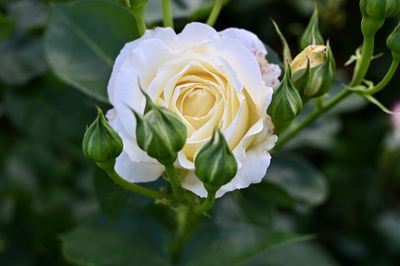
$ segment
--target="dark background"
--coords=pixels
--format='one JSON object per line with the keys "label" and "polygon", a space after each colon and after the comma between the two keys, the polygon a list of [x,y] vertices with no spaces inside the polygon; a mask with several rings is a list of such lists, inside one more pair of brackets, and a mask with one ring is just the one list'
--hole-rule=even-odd
{"label": "dark background", "polygon": [[[99,212],[92,181],[95,166],[83,157],[80,147],[85,127],[94,119],[96,102],[58,79],[49,68],[43,53],[43,35],[46,27],[48,7],[54,1],[0,0],[0,265],[68,265],[61,255],[59,236],[81,222]],[[352,265],[391,266],[400,265],[400,145],[388,148],[385,143],[392,130],[389,116],[373,105],[363,105],[358,101],[334,118],[339,123],[324,145],[294,147],[295,152],[304,156],[323,173],[329,184],[329,195],[324,203],[312,209],[290,208],[278,208],[278,213],[289,216],[293,227],[299,232],[316,234],[314,243],[340,265]],[[215,27],[220,30],[229,27],[238,27],[247,29],[255,33],[276,52],[281,53],[280,42],[272,27],[271,18],[279,24],[296,54],[298,40],[312,12],[312,2],[307,0],[233,0],[224,9]],[[345,63],[362,41],[359,25],[361,18],[356,0],[327,0],[320,2],[320,26],[323,36],[330,40],[338,66],[338,76],[342,82],[351,78],[352,67],[343,67]],[[386,54],[374,61],[367,79],[378,82],[390,64],[390,54],[385,45],[386,37],[400,19],[389,20],[377,36],[376,52]],[[392,106],[400,96],[400,75],[396,74],[395,78],[386,89],[376,96],[387,106]],[[187,21],[180,19],[178,27]]]}

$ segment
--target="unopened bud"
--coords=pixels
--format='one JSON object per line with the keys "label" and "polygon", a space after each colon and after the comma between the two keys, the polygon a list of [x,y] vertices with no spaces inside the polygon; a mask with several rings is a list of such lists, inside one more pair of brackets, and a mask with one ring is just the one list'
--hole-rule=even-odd
{"label": "unopened bud", "polygon": [[397,60],[400,60],[400,23],[399,23],[394,30],[388,37],[386,42],[388,47],[392,52],[393,58]]}
{"label": "unopened bud", "polygon": [[237,170],[237,163],[235,157],[230,150],[222,133],[218,130],[216,130],[213,135],[210,141],[203,146],[197,155],[195,161],[195,172],[197,176],[203,183],[208,192],[216,192],[219,188],[232,180],[236,174]]}
{"label": "unopened bud", "polygon": [[156,159],[164,165],[172,163],[176,160],[177,154],[184,146],[187,138],[187,130],[185,125],[176,114],[165,108],[154,105],[150,98],[145,93],[146,99],[145,115],[142,119],[138,113],[134,112],[137,121],[136,130],[136,135],[138,146],[143,150],[151,157]]}
{"label": "unopened bud", "polygon": [[361,28],[364,36],[373,36],[383,25],[386,18],[390,18],[396,16],[400,13],[400,0],[360,0],[360,9],[363,17],[362,19]]}
{"label": "unopened bud", "polygon": [[300,47],[303,51],[307,46],[311,45],[315,45],[324,44],[324,41],[322,36],[319,30],[318,21],[318,11],[317,6],[315,3],[314,11],[309,23],[302,36],[300,40]]}
{"label": "unopened bud", "polygon": [[292,61],[291,68],[293,72],[292,80],[299,91],[304,102],[311,98],[320,97],[327,93],[331,87],[334,80],[336,64],[329,43],[326,45],[310,45],[305,49]]}
{"label": "unopened bud", "polygon": [[82,146],[83,152],[86,157],[96,162],[106,162],[114,159],[121,153],[123,148],[123,144],[121,139],[117,133],[110,126],[107,122],[101,109],[99,108],[97,109],[98,115],[96,119],[89,127],[86,131],[83,139]]}
{"label": "unopened bud", "polygon": [[268,109],[268,113],[271,117],[273,123],[275,127],[275,131],[278,135],[281,130],[285,129],[294,118],[299,114],[303,107],[302,99],[299,93],[293,84],[291,80],[291,70],[289,66],[286,71],[282,81],[276,90],[273,94],[272,100],[270,105]]}

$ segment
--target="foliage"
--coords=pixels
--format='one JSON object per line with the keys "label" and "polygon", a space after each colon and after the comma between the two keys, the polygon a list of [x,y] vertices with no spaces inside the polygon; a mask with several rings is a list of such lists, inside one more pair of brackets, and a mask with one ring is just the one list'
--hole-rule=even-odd
{"label": "foliage", "polygon": [[[168,265],[169,243],[174,233],[174,225],[169,218],[172,214],[166,208],[118,187],[81,154],[81,141],[85,128],[95,117],[95,105],[105,105],[107,83],[114,59],[124,43],[137,37],[136,22],[127,9],[115,1],[95,0],[79,1],[0,0],[0,265]],[[397,265],[399,260],[400,220],[398,211],[399,173],[395,171],[400,149],[386,149],[384,140],[389,133],[388,117],[373,107],[365,108],[360,97],[354,95],[291,141],[284,152],[273,156],[272,165],[264,181],[245,190],[233,192],[223,197],[210,215],[213,219],[205,219],[198,224],[183,251],[183,265],[305,265],[309,266],[352,265]],[[312,1],[272,1],[254,0],[244,1],[232,0],[222,14],[216,27],[239,26],[256,32],[277,51],[280,43],[267,17],[272,17],[280,25],[283,32],[293,31],[299,34],[287,36],[289,43],[295,43],[306,25],[305,14],[311,15]],[[357,44],[359,17],[350,15],[346,19],[346,27],[335,29],[333,48],[340,69]],[[186,21],[185,17],[203,18],[210,6],[210,1],[180,1],[172,2],[178,25]],[[345,6],[335,6],[329,1],[319,1],[323,36],[329,36],[324,25],[338,22],[330,19],[332,10],[338,14],[358,14],[357,1],[348,1]],[[378,97],[386,104],[399,97],[398,78]],[[149,23],[156,25],[160,19],[159,6],[150,1],[147,17]],[[371,77],[379,80],[388,62],[380,58],[373,67]],[[382,31],[389,33],[394,26],[389,24]],[[348,79],[347,69],[342,69],[343,79]],[[159,188],[164,180],[150,185]],[[244,16],[242,12],[251,12],[251,16]],[[388,51],[378,45],[378,51]],[[303,21],[300,26],[292,21]],[[312,102],[304,108],[313,108]]]}

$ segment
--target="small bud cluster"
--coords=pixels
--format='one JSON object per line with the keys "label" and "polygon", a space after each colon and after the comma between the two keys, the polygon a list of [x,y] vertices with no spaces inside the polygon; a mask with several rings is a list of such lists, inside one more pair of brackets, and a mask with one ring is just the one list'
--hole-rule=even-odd
{"label": "small bud cluster", "polygon": [[[302,51],[294,59],[286,68],[285,74],[279,87],[275,90],[271,104],[269,107],[268,112],[271,117],[274,124],[276,133],[279,135],[301,111],[304,104],[311,99],[323,96],[328,92],[332,85],[335,77],[336,67],[335,60],[329,42],[325,46],[323,38],[319,31],[318,22],[318,11],[315,5],[315,9],[308,25],[300,40],[300,47]],[[278,32],[285,43],[286,42],[280,32]]]}

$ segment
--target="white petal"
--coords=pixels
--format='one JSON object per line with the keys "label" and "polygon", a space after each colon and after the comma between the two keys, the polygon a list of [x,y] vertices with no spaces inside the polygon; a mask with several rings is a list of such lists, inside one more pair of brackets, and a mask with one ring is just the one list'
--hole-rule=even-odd
{"label": "white petal", "polygon": [[249,31],[243,29],[233,28],[229,28],[220,32],[220,33],[223,38],[226,37],[239,40],[244,45],[251,51],[254,53],[262,53],[264,57],[267,53],[267,51],[262,41],[253,33]]}
{"label": "white petal", "polygon": [[193,22],[186,25],[182,32],[177,35],[178,39],[177,41],[179,45],[179,47],[185,49],[191,47],[195,47],[202,44],[202,43],[207,42],[211,39],[218,35],[218,33],[215,29],[210,26],[206,24],[195,22]]}
{"label": "white petal", "polygon": [[220,197],[227,192],[239,189],[245,188],[252,184],[261,182],[266,173],[269,166],[271,157],[268,152],[258,151],[249,151],[246,155],[246,160],[242,162],[241,168],[238,171],[234,179],[227,184],[223,186],[218,191],[216,196]]}
{"label": "white petal", "polygon": [[160,177],[164,170],[163,166],[159,164],[143,163],[132,161],[129,157],[126,152],[122,152],[116,159],[115,170],[122,178],[130,182],[150,182],[156,180]]}

